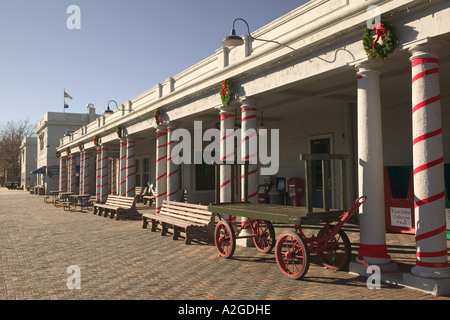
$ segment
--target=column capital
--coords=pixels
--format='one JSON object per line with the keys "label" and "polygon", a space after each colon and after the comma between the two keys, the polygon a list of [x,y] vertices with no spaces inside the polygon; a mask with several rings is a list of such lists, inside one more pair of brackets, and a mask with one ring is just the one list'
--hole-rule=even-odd
{"label": "column capital", "polygon": [[235,112],[233,107],[229,106],[220,106],[219,108],[218,106],[219,113],[222,114],[234,114]]}
{"label": "column capital", "polygon": [[433,41],[426,41],[428,42],[416,44],[408,48],[408,50],[411,54],[410,61],[412,61],[416,59],[427,58],[438,58],[439,56],[438,54],[439,44]]}
{"label": "column capital", "polygon": [[257,104],[260,99],[259,99],[255,97],[241,96],[243,97],[239,97],[239,101],[241,105],[240,107],[242,108],[251,106],[252,107],[256,107]]}
{"label": "column capital", "polygon": [[167,131],[167,125],[165,124],[161,124],[156,127],[156,131],[158,132],[165,131],[163,132]]}
{"label": "column capital", "polygon": [[360,75],[366,74],[370,72],[374,73],[379,74],[381,73],[380,69],[382,64],[380,60],[371,58],[368,60],[360,61],[356,61],[352,64],[351,65],[357,70],[357,74]]}
{"label": "column capital", "polygon": [[180,123],[179,121],[170,121],[167,125],[167,129],[174,129],[178,128],[178,127]]}

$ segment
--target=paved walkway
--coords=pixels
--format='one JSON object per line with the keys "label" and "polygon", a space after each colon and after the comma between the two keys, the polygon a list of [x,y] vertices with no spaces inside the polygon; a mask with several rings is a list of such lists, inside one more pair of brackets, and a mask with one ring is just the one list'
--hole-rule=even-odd
{"label": "paved walkway", "polygon": [[[185,245],[183,240],[173,241],[170,236],[163,237],[158,233],[153,233],[148,229],[142,229],[142,223],[138,217],[134,220],[114,220],[93,215],[92,211],[78,212],[69,212],[45,203],[42,196],[31,195],[26,192],[0,188],[0,300],[76,300],[121,299],[158,300],[162,299],[177,300],[285,300],[289,299],[316,300],[350,299],[355,300],[410,300],[450,300],[450,296],[442,297],[404,287],[382,284],[380,289],[368,290],[366,279],[344,271],[335,272],[324,269],[314,260],[305,278],[301,281],[294,281],[283,275],[277,266],[274,254],[265,255],[258,253],[255,249],[238,247],[233,259],[226,260],[218,257],[215,246],[196,242],[191,245]],[[394,261],[403,263],[407,269],[414,261],[414,244],[412,235],[387,234],[389,251]],[[356,252],[359,237],[357,225],[347,225],[345,228],[353,244],[353,251]],[[80,289],[69,289],[68,285],[78,284],[73,279],[76,274],[66,272],[69,266],[78,266],[80,273]]]}

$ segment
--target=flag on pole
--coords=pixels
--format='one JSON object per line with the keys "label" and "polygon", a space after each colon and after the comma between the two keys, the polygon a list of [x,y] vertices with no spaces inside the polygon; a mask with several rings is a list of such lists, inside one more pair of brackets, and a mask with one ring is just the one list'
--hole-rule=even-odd
{"label": "flag on pole", "polygon": [[66,98],[73,99],[71,96],[64,91],[64,98]]}
{"label": "flag on pole", "polygon": [[69,106],[65,101],[64,104],[64,108],[69,108]]}

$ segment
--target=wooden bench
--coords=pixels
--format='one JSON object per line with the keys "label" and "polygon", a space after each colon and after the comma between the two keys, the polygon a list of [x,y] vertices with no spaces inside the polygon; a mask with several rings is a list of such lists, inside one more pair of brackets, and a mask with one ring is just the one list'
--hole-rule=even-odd
{"label": "wooden bench", "polygon": [[135,192],[136,202],[139,203],[143,203],[143,197],[147,194],[148,190],[148,186],[144,187],[137,187],[135,188]]}
{"label": "wooden bench", "polygon": [[143,194],[142,200],[144,205],[148,203],[146,202],[149,202],[149,206],[153,206],[151,205],[155,202],[156,196],[156,192],[154,187],[153,189],[153,185],[152,183],[149,187],[148,194],[144,195]]}
{"label": "wooden bench", "polygon": [[164,236],[169,228],[173,228],[173,240],[177,240],[181,230],[184,230],[185,234],[185,243],[190,244],[193,238],[204,240],[208,242],[214,242],[215,215],[209,211],[207,206],[182,202],[169,201],[164,200],[160,213],[143,213],[143,228],[146,229],[150,220],[152,224],[151,231],[155,232],[158,224],[161,224],[161,235]]}
{"label": "wooden bench", "polygon": [[94,214],[103,215],[105,217],[107,217],[109,213],[111,219],[115,216],[117,221],[121,216],[126,216],[131,219],[133,219],[136,212],[136,197],[129,197],[113,195],[108,195],[107,200],[104,204],[98,203],[94,203]]}

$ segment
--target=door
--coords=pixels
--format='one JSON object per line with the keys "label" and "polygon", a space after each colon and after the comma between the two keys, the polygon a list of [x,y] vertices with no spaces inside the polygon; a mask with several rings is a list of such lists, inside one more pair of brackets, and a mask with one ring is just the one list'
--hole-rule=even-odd
{"label": "door", "polygon": [[[322,161],[312,161],[312,176],[313,198],[313,207],[318,208],[323,208],[323,197],[322,174]],[[310,143],[311,153],[314,154],[318,154],[322,153],[329,154],[331,150],[331,138],[321,138],[319,139],[312,139]],[[330,161],[328,161],[328,177],[331,178],[331,170]],[[328,185],[327,191],[329,194],[329,199],[331,199],[331,189]]]}

